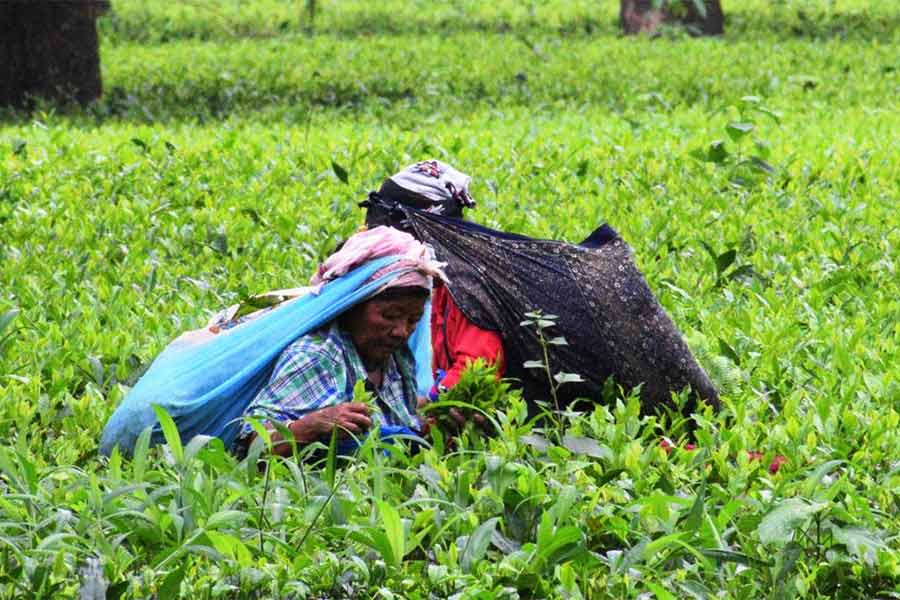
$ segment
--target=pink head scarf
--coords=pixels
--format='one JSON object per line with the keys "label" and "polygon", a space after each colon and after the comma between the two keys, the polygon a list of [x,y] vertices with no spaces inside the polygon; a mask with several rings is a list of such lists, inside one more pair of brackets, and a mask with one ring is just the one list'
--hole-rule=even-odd
{"label": "pink head scarf", "polygon": [[445,265],[434,260],[432,250],[418,241],[411,235],[390,227],[379,226],[354,235],[337,251],[320,264],[316,274],[310,279],[310,284],[315,286],[314,293],[318,292],[324,284],[343,275],[366,262],[387,256],[399,255],[401,259],[375,272],[369,281],[375,280],[391,272],[412,268],[413,270],[391,280],[379,292],[390,287],[421,287],[430,290],[432,286],[432,277],[447,280],[441,268]]}

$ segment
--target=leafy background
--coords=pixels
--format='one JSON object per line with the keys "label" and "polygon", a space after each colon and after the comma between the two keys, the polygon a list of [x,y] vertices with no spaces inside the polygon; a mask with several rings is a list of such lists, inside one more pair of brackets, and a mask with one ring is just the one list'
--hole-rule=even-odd
{"label": "leafy background", "polygon": [[[898,402],[898,218],[898,12],[892,5],[849,0],[726,3],[726,37],[692,40],[673,30],[654,40],[619,37],[613,2],[321,2],[313,23],[300,2],[260,0],[213,3],[119,0],[101,22],[105,97],[93,107],[71,112],[43,105],[30,115],[5,113],[0,129],[0,525],[0,588],[4,597],[320,597],[828,597],[896,597],[898,590]],[[139,453],[135,460],[100,459],[95,449],[104,422],[141,370],[180,331],[201,325],[210,313],[250,293],[304,284],[319,260],[362,222],[356,203],[395,169],[425,157],[440,157],[474,176],[475,220],[528,235],[577,240],[604,221],[628,239],[653,289],[726,393],[723,413],[703,416],[692,450],[677,419],[638,416],[636,401],[611,391],[606,407],[563,417],[564,437],[533,428],[516,395],[476,372],[470,383],[496,400],[498,436],[487,440],[469,431],[451,449],[444,440],[416,455],[367,447],[350,466],[280,460],[261,473],[253,460],[235,461],[210,439]],[[774,474],[768,467],[778,454],[787,460]]]}

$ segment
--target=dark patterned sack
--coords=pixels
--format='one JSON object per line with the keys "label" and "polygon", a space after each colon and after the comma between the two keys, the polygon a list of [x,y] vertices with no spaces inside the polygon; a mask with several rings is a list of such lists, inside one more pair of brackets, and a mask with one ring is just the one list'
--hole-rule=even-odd
{"label": "dark patterned sack", "polygon": [[672,394],[690,386],[693,400],[684,410],[692,413],[698,396],[717,409],[720,403],[714,385],[694,358],[678,330],[654,296],[633,260],[631,248],[606,224],[579,245],[530,238],[494,230],[472,223],[400,206],[407,220],[403,225],[433,247],[439,260],[447,262],[450,294],[467,318],[482,328],[499,331],[503,339],[508,376],[521,381],[527,400],[551,400],[547,375],[538,369],[524,369],[524,362],[543,358],[542,350],[535,328],[520,325],[527,313],[537,310],[557,316],[550,335],[564,337],[568,345],[549,345],[551,371],[579,374],[584,383],[567,383],[560,388],[560,404],[579,398],[599,399],[608,377],[627,391],[639,385],[642,405],[646,413],[672,401]]}

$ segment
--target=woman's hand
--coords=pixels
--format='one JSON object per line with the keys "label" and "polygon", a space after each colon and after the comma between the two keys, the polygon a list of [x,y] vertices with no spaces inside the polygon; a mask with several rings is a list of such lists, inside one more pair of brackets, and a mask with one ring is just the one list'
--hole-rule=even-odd
{"label": "woman's hand", "polygon": [[340,438],[347,438],[352,434],[356,435],[368,430],[371,426],[370,409],[367,404],[358,402],[350,402],[328,407],[314,411],[297,420],[291,422],[289,427],[298,443],[310,443],[330,434],[336,426]]}
{"label": "woman's hand", "polygon": [[[366,403],[351,402],[328,407],[314,411],[298,419],[288,423],[288,428],[298,444],[308,444],[330,435],[333,429],[337,426],[339,437],[346,438],[352,433],[356,435],[371,428],[370,408]],[[291,445],[284,442],[279,432],[272,430],[271,437],[273,444],[273,454],[284,456],[289,456],[291,452]],[[255,438],[255,432],[250,439],[250,444]]]}
{"label": "woman's hand", "polygon": [[[448,414],[449,418],[447,423],[456,426],[452,428],[451,435],[459,435],[465,427],[467,423],[472,422],[478,430],[485,434],[489,434],[491,430],[491,424],[482,414],[477,411],[468,416],[461,411],[454,407],[449,409]],[[426,413],[422,419],[423,427],[423,434],[427,434],[433,426],[438,425],[438,419],[436,415]],[[417,396],[417,407],[420,412],[432,401],[427,398],[422,396]]]}
{"label": "woman's hand", "polygon": [[459,431],[462,431],[467,423],[471,421],[479,429],[483,432],[486,432],[489,426],[487,419],[479,412],[475,411],[468,417],[462,412],[455,408],[449,408],[449,414],[450,416],[456,424]]}

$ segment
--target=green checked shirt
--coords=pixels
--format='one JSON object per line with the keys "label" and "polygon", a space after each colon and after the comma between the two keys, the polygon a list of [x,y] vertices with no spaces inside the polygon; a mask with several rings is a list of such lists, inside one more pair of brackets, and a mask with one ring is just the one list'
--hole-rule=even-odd
{"label": "green checked shirt", "polygon": [[[260,391],[248,409],[247,414],[269,421],[290,422],[318,409],[352,401],[354,384],[360,379],[366,379],[367,372],[349,334],[341,330],[336,321],[328,326],[300,337],[285,349],[280,356],[267,385]],[[401,425],[418,430],[420,423],[415,413],[416,405],[414,357],[405,344],[389,358],[381,387],[375,393],[391,411],[374,416],[384,425]],[[243,434],[248,435],[252,429],[245,424]]]}

